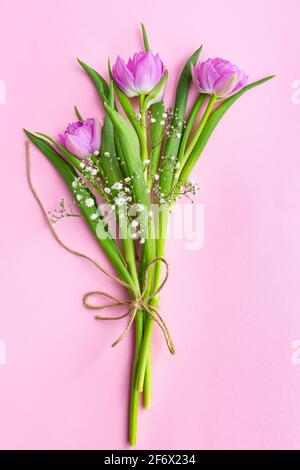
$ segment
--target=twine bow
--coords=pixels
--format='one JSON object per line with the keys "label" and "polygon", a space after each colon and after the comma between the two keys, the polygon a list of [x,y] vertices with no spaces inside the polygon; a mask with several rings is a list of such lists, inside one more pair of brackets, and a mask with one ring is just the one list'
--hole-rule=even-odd
{"label": "twine bow", "polygon": [[[33,185],[31,177],[30,142],[26,141],[26,166],[28,183],[31,191],[39,206],[49,227],[54,238],[60,246],[70,253],[87,260],[105,275],[127,289],[132,293],[132,300],[123,300],[103,291],[95,291],[87,292],[83,297],[83,304],[86,309],[91,310],[104,310],[108,308],[113,308],[121,306],[129,306],[128,311],[121,315],[117,316],[104,316],[96,315],[94,319],[101,320],[118,320],[129,316],[128,324],[123,332],[112,345],[113,348],[118,344],[126,337],[134,322],[138,310],[145,310],[151,318],[155,321],[162,331],[168,348],[171,354],[175,354],[175,348],[170,333],[164,320],[158,311],[157,307],[150,304],[166,284],[169,274],[169,264],[164,258],[158,257],[152,260],[148,265],[145,274],[145,285],[142,292],[139,296],[131,285],[123,281],[107,271],[96,261],[90,257],[80,252],[69,247],[61,240],[53,226],[50,222],[46,211],[36,190]],[[164,278],[156,291],[146,298],[146,294],[148,286],[149,272],[150,267],[161,261],[165,266],[166,270]],[[96,305],[89,302],[90,298],[94,296],[100,296],[111,300],[114,302],[100,305]]]}

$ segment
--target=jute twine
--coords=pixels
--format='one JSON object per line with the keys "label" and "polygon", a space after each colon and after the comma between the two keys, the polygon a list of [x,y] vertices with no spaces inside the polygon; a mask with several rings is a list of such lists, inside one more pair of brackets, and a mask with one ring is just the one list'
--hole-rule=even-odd
{"label": "jute twine", "polygon": [[[71,254],[84,259],[88,261],[92,264],[105,275],[120,285],[126,288],[132,295],[132,300],[123,300],[103,291],[91,291],[86,293],[83,297],[83,304],[86,309],[91,310],[103,310],[127,305],[128,309],[124,314],[117,316],[104,316],[96,315],[94,319],[107,321],[123,319],[128,316],[128,322],[125,329],[112,345],[114,347],[127,336],[134,322],[138,310],[144,310],[155,321],[162,331],[168,348],[171,354],[175,354],[175,348],[168,328],[163,318],[156,307],[150,305],[151,302],[164,287],[168,279],[169,273],[169,264],[164,258],[158,257],[152,260],[148,265],[145,274],[145,287],[139,296],[132,286],[106,270],[94,259],[66,245],[58,235],[54,227],[49,220],[48,215],[32,182],[31,171],[30,146],[30,142],[26,141],[26,167],[28,184],[32,193],[40,208],[54,238],[59,245]],[[152,265],[156,265],[159,261],[165,265],[165,274],[161,283],[156,291],[146,298],[149,276],[149,270]],[[96,305],[90,302],[91,297],[97,296],[102,297],[113,301],[109,303]]]}

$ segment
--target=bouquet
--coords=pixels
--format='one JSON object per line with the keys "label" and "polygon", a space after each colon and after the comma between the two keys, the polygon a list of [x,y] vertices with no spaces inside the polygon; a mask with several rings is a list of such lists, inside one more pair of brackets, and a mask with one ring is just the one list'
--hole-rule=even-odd
{"label": "bouquet", "polygon": [[[172,355],[176,351],[167,325],[159,310],[159,296],[167,281],[169,268],[165,256],[167,230],[171,211],[180,195],[194,195],[198,186],[190,180],[190,175],[216,126],[229,108],[247,91],[274,78],[270,76],[247,85],[248,77],[245,72],[228,61],[220,58],[200,60],[201,47],[189,57],[178,80],[175,99],[171,108],[166,107],[163,99],[169,74],[159,55],[152,52],[145,29],[142,24],[144,50],[136,53],[126,62],[119,56],[112,67],[108,64],[108,80],[104,79],[99,73],[82,61],[78,61],[96,87],[104,111],[103,124],[97,118],[84,118],[76,106],[77,121],[69,124],[64,132],[55,139],[45,134],[25,131],[27,138],[27,174],[30,187],[58,243],[72,254],[87,259],[114,282],[123,286],[128,294],[128,300],[118,299],[103,291],[89,292],[82,297],[85,307],[92,310],[112,309],[116,307],[125,307],[125,312],[118,316],[95,315],[98,320],[114,320],[127,317],[128,323],[125,330],[112,346],[118,344],[135,325],[135,352],[133,364],[129,419],[129,441],[131,445],[136,444],[138,411],[142,395],[144,407],[149,408],[151,403],[151,336],[154,325],[161,327],[167,347]],[[33,143],[51,162],[64,180],[85,220],[114,269],[113,273],[104,269],[93,259],[67,246],[56,233],[55,224],[60,218],[72,214],[62,200],[60,210],[49,217],[32,182],[30,168],[29,141]],[[187,103],[191,87],[197,89],[197,97],[188,114]],[[107,303],[96,303],[96,296],[108,299]]]}

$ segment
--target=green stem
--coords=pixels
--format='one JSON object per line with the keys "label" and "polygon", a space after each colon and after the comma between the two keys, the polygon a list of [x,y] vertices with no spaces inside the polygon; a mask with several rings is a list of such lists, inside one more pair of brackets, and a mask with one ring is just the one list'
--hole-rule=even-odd
{"label": "green stem", "polygon": [[188,140],[196,119],[198,115],[206,96],[207,95],[201,94],[200,94],[197,98],[195,102],[188,118],[186,126],[181,142],[177,160],[180,164],[181,168],[185,163],[186,153],[185,153]]}
{"label": "green stem", "polygon": [[[143,312],[139,310],[136,315],[135,320],[135,354],[132,373],[132,381],[130,403],[129,437],[129,441],[131,445],[135,445],[137,436],[138,409],[139,405],[139,393],[136,389],[135,384],[135,379],[140,347],[143,335]],[[121,213],[119,217],[120,237],[123,243],[125,259],[127,264],[135,286],[135,293],[140,296],[140,288],[135,255],[135,246],[133,241],[129,234],[127,214]]]}
{"label": "green stem", "polygon": [[[146,115],[145,96],[142,94],[139,98],[139,109],[141,117],[141,129],[140,148],[142,161],[148,160],[148,151],[147,130]],[[145,370],[145,380],[141,389],[143,392],[143,402],[145,408],[149,408],[151,404],[151,389],[152,385],[151,356],[150,347],[149,347]],[[141,267],[141,277],[143,283],[145,270],[155,254],[153,247],[155,251],[155,240],[154,233],[152,233],[153,225],[152,223],[148,235],[144,249],[142,266]],[[154,267],[151,267],[148,272],[148,286],[145,297],[149,296],[151,292],[154,273]],[[146,167],[144,174],[145,180],[147,183],[148,175],[148,167]],[[146,312],[144,312],[144,317],[146,321]]]}
{"label": "green stem", "polygon": [[132,376],[130,407],[129,432],[129,442],[132,446],[136,444],[137,436],[138,411],[139,403],[139,390],[138,392],[135,385],[136,383],[136,377],[137,367],[139,356],[139,352],[143,335],[143,311],[139,310],[137,313],[135,321],[135,332],[136,336],[135,347],[135,356],[133,365]]}
{"label": "green stem", "polygon": [[211,95],[206,109],[204,114],[200,122],[199,126],[194,135],[184,155],[184,160],[186,161],[193,150],[208,119],[213,109],[213,107],[217,99],[217,95]]}
{"label": "green stem", "polygon": [[[141,344],[139,361],[137,369],[136,386],[138,392],[143,390],[146,371],[147,364],[151,343],[151,336],[154,323],[154,319],[147,314],[144,328],[143,339]],[[164,257],[165,251],[165,243],[169,214],[169,206],[166,205],[160,213],[158,222],[159,226],[159,235],[156,246],[156,257]],[[155,292],[158,288],[161,282],[162,262],[157,262],[156,267],[152,292]],[[157,307],[159,300],[159,295],[150,300],[150,305],[156,307]],[[150,292],[148,294],[150,297]]]}
{"label": "green stem", "polygon": [[[146,110],[144,104],[145,100],[145,96],[140,94],[139,99],[139,109],[141,117],[141,131],[140,146],[141,158],[143,162],[148,159],[147,137],[146,116]],[[146,167],[145,174],[145,179],[147,182],[147,169]]]}
{"label": "green stem", "polygon": [[[152,376],[151,355],[151,343],[149,346],[147,362],[145,373],[143,391],[143,402],[144,408],[150,408],[151,406],[152,392]],[[135,389],[136,391],[136,386]]]}

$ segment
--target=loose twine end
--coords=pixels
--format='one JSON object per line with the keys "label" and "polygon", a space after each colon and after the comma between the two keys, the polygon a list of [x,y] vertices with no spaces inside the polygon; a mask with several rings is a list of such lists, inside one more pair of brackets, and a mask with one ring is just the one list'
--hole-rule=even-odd
{"label": "loose twine end", "polygon": [[[162,331],[165,339],[166,344],[171,354],[175,355],[175,348],[170,333],[164,320],[158,311],[157,307],[152,306],[151,302],[165,286],[169,275],[169,264],[164,258],[158,257],[152,260],[148,265],[145,274],[145,285],[141,295],[138,295],[131,285],[125,282],[105,269],[96,261],[92,258],[68,246],[61,240],[53,226],[49,220],[48,215],[32,182],[31,171],[30,148],[30,142],[26,141],[25,145],[26,149],[26,170],[29,187],[41,211],[54,238],[59,245],[67,251],[72,254],[88,261],[92,264],[105,275],[132,293],[132,300],[123,300],[103,291],[95,291],[87,292],[83,297],[83,305],[88,310],[103,310],[127,305],[128,309],[124,314],[117,316],[104,316],[96,315],[95,319],[99,320],[110,321],[119,320],[128,317],[129,319],[125,329],[112,345],[113,348],[120,343],[127,335],[131,328],[135,319],[138,310],[143,310],[155,321]],[[146,298],[146,293],[148,285],[149,274],[149,270],[151,266],[160,262],[163,263],[166,269],[164,278],[156,291]],[[90,303],[90,297],[98,296],[106,298],[113,302],[97,305]]]}

